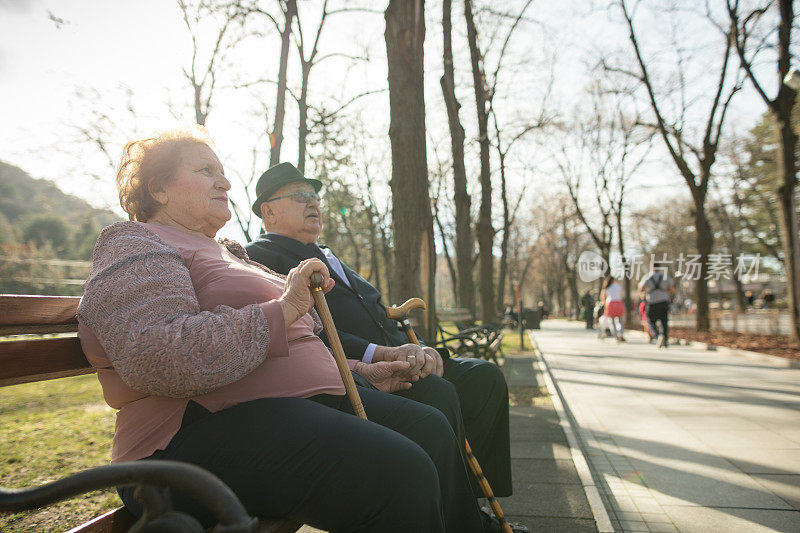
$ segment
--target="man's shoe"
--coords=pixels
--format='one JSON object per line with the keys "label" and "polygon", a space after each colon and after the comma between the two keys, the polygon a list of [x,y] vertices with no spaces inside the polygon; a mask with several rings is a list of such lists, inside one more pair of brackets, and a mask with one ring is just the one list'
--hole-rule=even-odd
{"label": "man's shoe", "polygon": [[[485,508],[480,509],[481,518],[483,522],[484,531],[487,533],[502,533],[503,529],[500,521],[495,517],[491,511]],[[527,526],[518,523],[508,522],[511,528],[514,533],[529,533],[529,530]]]}
{"label": "man's shoe", "polygon": [[619,335],[617,338],[618,341],[621,342],[627,342],[623,335]]}

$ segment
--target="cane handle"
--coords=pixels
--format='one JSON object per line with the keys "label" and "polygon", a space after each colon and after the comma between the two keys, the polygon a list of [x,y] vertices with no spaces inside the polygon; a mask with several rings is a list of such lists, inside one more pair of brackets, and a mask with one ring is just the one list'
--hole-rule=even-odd
{"label": "cane handle", "polygon": [[427,307],[425,302],[419,298],[410,298],[399,306],[394,306],[386,308],[386,314],[388,318],[395,320],[400,320],[407,316],[410,311],[417,308],[426,309]]}

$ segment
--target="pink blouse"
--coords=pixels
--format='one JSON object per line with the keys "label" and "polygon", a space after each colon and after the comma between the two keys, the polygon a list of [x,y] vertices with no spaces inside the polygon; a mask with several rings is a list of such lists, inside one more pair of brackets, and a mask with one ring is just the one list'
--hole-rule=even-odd
{"label": "pink blouse", "polygon": [[125,222],[110,226],[101,233],[94,251],[93,265],[78,312],[80,342],[87,357],[97,371],[107,404],[118,410],[112,453],[112,462],[140,459],[164,448],[178,431],[187,402],[193,399],[212,413],[248,400],[273,397],[308,397],[318,394],[345,394],[335,362],[323,342],[315,334],[315,321],[309,313],[286,328],[280,306],[275,300],[283,293],[284,279],[247,260],[241,247],[234,248],[240,257],[218,242],[160,224]]}

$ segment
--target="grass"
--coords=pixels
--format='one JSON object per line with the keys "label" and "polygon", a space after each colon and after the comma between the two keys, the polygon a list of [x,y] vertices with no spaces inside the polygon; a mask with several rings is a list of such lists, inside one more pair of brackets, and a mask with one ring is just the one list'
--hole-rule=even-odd
{"label": "grass", "polygon": [[509,354],[523,352],[533,352],[533,347],[527,333],[524,334],[523,343],[525,344],[520,344],[520,337],[518,329],[504,329],[504,336],[501,345],[504,354]]}
{"label": "grass", "polygon": [[[0,484],[5,488],[23,488],[55,480],[84,469],[109,463],[115,413],[104,401],[96,375],[76,377],[0,388]],[[0,515],[0,531],[9,533],[35,531],[64,531],[120,505],[116,492],[112,490],[93,492],[34,511]]]}

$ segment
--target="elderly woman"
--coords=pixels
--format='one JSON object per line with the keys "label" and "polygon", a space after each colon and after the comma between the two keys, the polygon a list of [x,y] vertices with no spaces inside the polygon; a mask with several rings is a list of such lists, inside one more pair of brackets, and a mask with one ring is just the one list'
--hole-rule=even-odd
{"label": "elderly woman", "polygon": [[[97,372],[107,403],[118,411],[112,451],[112,462],[149,458],[179,460],[203,466],[228,484],[254,516],[286,516],[330,531],[482,531],[482,525],[456,438],[445,417],[437,409],[386,393],[410,387],[407,362],[366,365],[351,360],[352,368],[379,389],[359,387],[369,422],[354,417],[335,363],[322,341],[314,334],[320,331],[309,288],[310,274],[322,272],[327,290],[334,286],[322,261],[306,260],[284,278],[250,261],[237,243],[214,241],[215,233],[231,218],[227,195],[230,185],[203,129],[197,128],[130,142],[124,150],[117,176],[121,205],[132,220],[105,228],[96,242],[92,268],[78,312],[80,343]],[[180,494],[173,495],[177,507],[198,514],[191,501]],[[135,512],[138,506],[129,487],[119,490],[125,504]]]}

